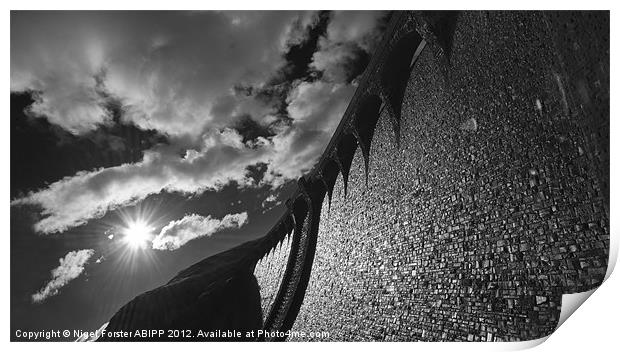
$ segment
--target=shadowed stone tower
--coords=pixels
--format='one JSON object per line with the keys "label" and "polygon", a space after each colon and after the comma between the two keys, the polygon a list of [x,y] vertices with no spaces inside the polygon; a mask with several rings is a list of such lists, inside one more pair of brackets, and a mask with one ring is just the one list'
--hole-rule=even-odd
{"label": "shadowed stone tower", "polygon": [[[562,294],[589,290],[601,284],[606,272],[609,244],[609,12],[440,12],[394,12],[382,43],[378,46],[330,143],[312,171],[300,179],[283,216],[264,237],[198,263],[161,288],[143,294],[119,311],[110,321],[108,331],[147,326],[155,328],[182,326],[249,330],[317,332],[328,331],[330,336],[292,336],[291,340],[505,341],[535,339],[549,334],[557,327]],[[200,315],[226,302],[242,286],[244,291],[244,309]],[[282,334],[258,340],[284,340],[288,336]],[[185,300],[167,300],[171,291]]]}

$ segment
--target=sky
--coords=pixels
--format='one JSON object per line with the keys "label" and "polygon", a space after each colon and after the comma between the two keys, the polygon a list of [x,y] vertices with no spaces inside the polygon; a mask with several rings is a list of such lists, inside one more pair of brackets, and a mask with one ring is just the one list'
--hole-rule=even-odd
{"label": "sky", "polygon": [[165,283],[179,271],[204,258],[265,234],[285,210],[285,203],[299,177],[311,169],[327,145],[354,92],[358,81],[387,23],[389,13],[378,11],[339,11],[68,12],[12,11],[10,28],[11,92],[10,140],[11,216],[11,329],[97,329],[135,295]]}

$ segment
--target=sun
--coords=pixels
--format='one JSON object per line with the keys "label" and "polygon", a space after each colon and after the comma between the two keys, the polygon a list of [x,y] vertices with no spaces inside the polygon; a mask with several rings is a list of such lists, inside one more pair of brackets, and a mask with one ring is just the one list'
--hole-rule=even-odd
{"label": "sun", "polygon": [[123,232],[124,236],[124,240],[130,248],[135,249],[144,248],[147,243],[151,238],[153,229],[146,222],[139,220],[130,222]]}

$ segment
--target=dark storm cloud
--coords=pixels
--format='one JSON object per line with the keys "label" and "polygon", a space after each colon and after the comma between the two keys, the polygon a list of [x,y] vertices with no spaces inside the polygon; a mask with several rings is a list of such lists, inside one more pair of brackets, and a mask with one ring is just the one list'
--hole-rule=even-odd
{"label": "dark storm cloud", "polygon": [[[102,124],[128,123],[166,135],[168,145],[159,145],[145,151],[142,160],[90,171],[85,170],[52,183],[47,187],[12,201],[13,205],[33,205],[39,207],[43,217],[34,227],[40,233],[60,232],[104,215],[107,211],[138,202],[150,195],[164,191],[192,194],[219,189],[231,181],[243,186],[266,184],[276,187],[310,169],[325,147],[341,117],[355,88],[350,82],[351,73],[337,74],[360,57],[359,50],[369,50],[376,39],[382,13],[366,12],[349,17],[346,13],[322,14],[306,12],[209,12],[193,13],[171,12],[65,13],[13,12],[11,24],[11,91],[39,91],[38,99],[32,107],[33,113],[45,116],[53,124],[79,135],[100,129]],[[123,108],[120,120],[116,121],[105,105],[112,98]],[[251,172],[256,165],[260,166],[260,180]]]}

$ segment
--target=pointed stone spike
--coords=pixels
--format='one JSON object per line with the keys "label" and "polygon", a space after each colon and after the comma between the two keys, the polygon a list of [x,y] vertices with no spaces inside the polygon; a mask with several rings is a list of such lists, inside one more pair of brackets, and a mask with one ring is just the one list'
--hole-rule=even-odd
{"label": "pointed stone spike", "polygon": [[[333,193],[333,189],[335,185],[335,181],[333,185],[328,185],[328,187],[327,191],[330,201],[331,204],[331,200]],[[336,178],[337,180],[337,176],[336,174]]]}
{"label": "pointed stone spike", "polygon": [[261,249],[262,254],[263,252],[262,258],[264,258],[268,257],[269,253],[269,243],[266,241],[262,244]]}
{"label": "pointed stone spike", "polygon": [[313,208],[314,209],[319,209],[322,207],[323,201],[327,192],[327,185],[323,177],[319,174],[319,176],[313,179],[309,187],[309,193]]}
{"label": "pointed stone spike", "polygon": [[344,196],[345,200],[347,196],[348,180],[348,170],[344,171],[346,170],[342,169],[344,192]]}
{"label": "pointed stone spike", "polygon": [[277,231],[274,231],[274,236],[272,236],[272,241],[271,239],[272,246],[273,248],[277,248],[279,242],[279,238],[277,236]]}
{"label": "pointed stone spike", "polygon": [[362,138],[359,131],[356,128],[354,131],[354,135],[362,152],[363,160],[364,158],[365,178],[365,182],[366,186],[368,186],[368,182],[369,162],[369,146],[367,146],[365,142]]}
{"label": "pointed stone spike", "polygon": [[282,240],[283,236],[281,228],[282,228],[282,224],[278,223],[274,228],[274,237],[279,244]]}
{"label": "pointed stone spike", "polygon": [[279,237],[281,242],[283,242],[285,240],[287,233],[287,229],[285,224],[284,223],[280,223],[280,224],[278,227],[278,237]]}
{"label": "pointed stone spike", "polygon": [[348,177],[349,173],[349,169],[347,168],[343,165],[343,162],[339,157],[337,161],[338,164],[342,175],[344,188],[344,195],[345,199],[347,195]]}
{"label": "pointed stone spike", "polygon": [[329,198],[331,198],[330,194],[329,186],[324,176],[322,175],[321,174],[320,179],[324,186]]}
{"label": "pointed stone spike", "polygon": [[293,230],[294,228],[295,223],[294,219],[295,220],[293,215],[290,211],[287,217],[287,227],[289,232]]}
{"label": "pointed stone spike", "polygon": [[271,252],[272,253],[274,248],[274,244],[272,239],[271,238],[268,242],[269,248],[269,252],[271,256]]}
{"label": "pointed stone spike", "polygon": [[332,192],[328,190],[328,215],[331,209],[332,196]]}
{"label": "pointed stone spike", "polygon": [[368,91],[362,102],[358,108],[354,126],[355,127],[354,131],[358,139],[358,143],[362,151],[362,155],[364,159],[365,175],[365,180],[366,186],[368,186],[371,144],[376,130],[377,124],[385,106],[379,92],[378,94],[374,91]]}
{"label": "pointed stone spike", "polygon": [[336,181],[340,172],[340,166],[336,156],[332,156],[326,164],[324,171],[325,172],[324,179],[327,187],[327,191],[329,203],[329,207],[331,207],[331,203],[333,195],[333,190],[335,186]]}
{"label": "pointed stone spike", "polygon": [[388,113],[393,132],[394,132],[395,143],[398,149],[400,146],[400,116],[396,112],[390,98],[389,94],[384,89],[380,89],[380,96],[383,101],[386,102],[385,107],[388,111]]}
{"label": "pointed stone spike", "polygon": [[282,223],[283,225],[282,227],[285,239],[287,237],[288,237],[290,230],[289,220],[288,216],[286,217]]}
{"label": "pointed stone spike", "polygon": [[357,149],[358,145],[357,141],[355,137],[352,133],[346,133],[341,139],[336,150],[336,155],[340,170],[343,176],[345,195],[345,199],[348,192],[348,178],[350,169],[356,149]]}

